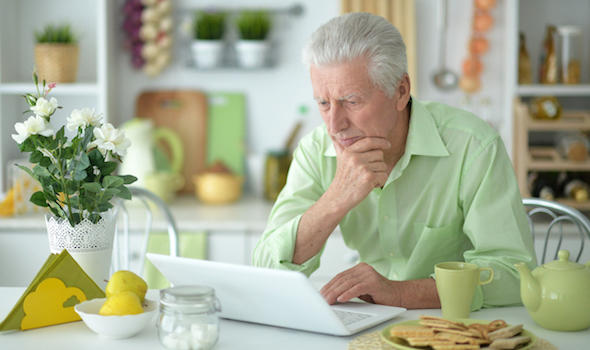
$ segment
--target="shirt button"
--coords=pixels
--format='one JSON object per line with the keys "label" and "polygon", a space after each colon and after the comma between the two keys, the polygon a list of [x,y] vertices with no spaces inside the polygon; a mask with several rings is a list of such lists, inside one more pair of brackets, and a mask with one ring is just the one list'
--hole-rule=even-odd
{"label": "shirt button", "polygon": [[384,220],[389,220],[390,217],[387,215],[385,215],[384,218]]}

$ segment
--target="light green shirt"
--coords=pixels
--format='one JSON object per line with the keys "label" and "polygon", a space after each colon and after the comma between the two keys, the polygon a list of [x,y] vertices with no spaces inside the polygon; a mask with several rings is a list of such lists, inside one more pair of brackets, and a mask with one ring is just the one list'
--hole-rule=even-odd
{"label": "light green shirt", "polygon": [[[520,304],[519,278],[513,264],[524,261],[532,268],[536,263],[531,234],[512,166],[500,136],[483,121],[470,113],[438,103],[425,103],[413,99],[410,123],[405,152],[393,169],[384,187],[375,189],[342,219],[339,226],[346,245],[359,253],[360,261],[370,264],[381,274],[391,280],[411,280],[433,276],[434,264],[444,261],[464,261],[493,268],[495,273],[493,282],[477,288],[473,307]],[[297,228],[304,212],[326,191],[334,177],[337,165],[335,149],[325,127],[321,126],[302,139],[294,154],[287,181],[272,210],[267,227],[254,251],[253,265],[297,270],[309,275],[319,267],[321,252],[301,265],[292,264]]]}

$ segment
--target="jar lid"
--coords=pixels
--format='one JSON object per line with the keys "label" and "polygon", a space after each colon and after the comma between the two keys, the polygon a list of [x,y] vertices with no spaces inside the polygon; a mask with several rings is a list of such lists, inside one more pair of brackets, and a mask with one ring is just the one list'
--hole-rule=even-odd
{"label": "jar lid", "polygon": [[166,306],[177,307],[183,307],[200,306],[204,304],[210,304],[215,297],[215,292],[213,288],[207,286],[191,285],[186,285],[184,286],[175,286],[170,288],[164,289],[160,291],[160,303]]}
{"label": "jar lid", "polygon": [[581,34],[581,28],[577,26],[569,25],[565,25],[563,26],[559,26],[557,29],[558,33],[561,35],[577,35]]}

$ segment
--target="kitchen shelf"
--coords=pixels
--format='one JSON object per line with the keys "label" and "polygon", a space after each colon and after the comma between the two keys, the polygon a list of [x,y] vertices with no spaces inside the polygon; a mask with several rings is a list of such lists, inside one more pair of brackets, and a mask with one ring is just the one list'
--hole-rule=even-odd
{"label": "kitchen shelf", "polygon": [[562,204],[584,211],[590,211],[590,200],[582,202],[576,201],[572,199],[558,198],[556,198],[555,201]]}
{"label": "kitchen shelf", "polygon": [[531,84],[529,85],[518,85],[516,91],[517,94],[521,96],[544,96],[548,95],[557,96],[586,96],[590,95],[590,84],[567,85],[559,84],[554,85],[540,84]]}
{"label": "kitchen shelf", "polygon": [[[99,91],[99,85],[95,83],[58,83],[57,87],[51,91],[51,95],[59,96],[60,95],[68,95],[72,96],[83,95],[88,95],[95,96]],[[0,94],[9,95],[22,95],[26,93],[31,93],[35,92],[35,88],[31,82],[27,82],[25,83],[6,83],[0,84]]]}
{"label": "kitchen shelf", "polygon": [[554,120],[538,120],[531,117],[529,112],[523,123],[529,131],[553,131],[558,130],[581,131],[590,131],[590,111],[563,111],[561,118]]}
{"label": "kitchen shelf", "polygon": [[577,162],[564,159],[553,147],[530,147],[529,151],[528,170],[541,171],[590,171],[590,161]]}
{"label": "kitchen shelf", "polygon": [[[34,32],[51,23],[68,23],[80,38],[78,44],[80,53],[77,80],[73,83],[58,83],[56,88],[52,90],[50,96],[56,97],[65,110],[56,114],[54,121],[56,126],[64,122],[67,115],[73,108],[92,107],[108,121],[110,116],[109,88],[107,59],[115,44],[115,40],[109,40],[115,32],[114,20],[107,13],[115,13],[115,8],[119,7],[116,1],[102,0],[58,0],[49,2],[41,0],[1,0],[0,5],[0,88],[0,130],[5,130],[0,135],[0,193],[5,191],[10,187],[7,164],[12,160],[23,157],[10,135],[14,129],[14,123],[24,120],[23,111],[28,107],[22,97],[25,93],[32,93],[36,90],[31,78],[34,65]],[[31,13],[43,13],[42,19],[31,16]]]}

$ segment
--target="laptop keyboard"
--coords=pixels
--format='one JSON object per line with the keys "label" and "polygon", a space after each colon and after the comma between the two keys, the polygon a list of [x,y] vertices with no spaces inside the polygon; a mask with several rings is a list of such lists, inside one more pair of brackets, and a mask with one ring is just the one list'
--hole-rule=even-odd
{"label": "laptop keyboard", "polygon": [[371,316],[371,314],[344,311],[340,310],[334,310],[334,311],[338,317],[342,320],[345,325],[349,325],[356,322],[363,320]]}

